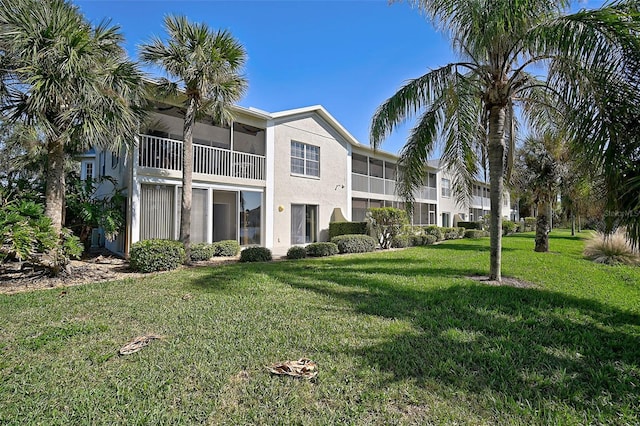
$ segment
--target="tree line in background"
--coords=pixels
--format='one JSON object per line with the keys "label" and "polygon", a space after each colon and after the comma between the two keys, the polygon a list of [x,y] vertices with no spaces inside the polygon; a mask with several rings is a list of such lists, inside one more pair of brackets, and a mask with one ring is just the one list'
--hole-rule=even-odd
{"label": "tree line in background", "polygon": [[[523,144],[522,162],[528,166],[531,192],[541,214],[536,249],[545,250],[550,195],[558,185],[574,216],[601,187],[607,230],[623,224],[634,242],[640,242],[640,123],[640,40],[640,14],[638,1],[611,2],[599,9],[567,14],[569,3],[543,0],[510,1],[415,0],[410,3],[428,17],[436,27],[450,36],[459,61],[431,71],[409,82],[379,107],[371,123],[371,141],[375,149],[405,119],[418,114],[418,121],[400,155],[401,179],[398,192],[411,203],[414,189],[424,181],[424,165],[439,139],[443,145],[443,165],[454,175],[454,190],[459,200],[468,198],[480,164],[488,162],[490,178],[490,278],[501,280],[502,196],[514,167],[520,116],[535,133],[532,140]],[[3,195],[3,204],[27,200],[41,206],[55,237],[55,247],[62,247],[68,232],[63,231],[70,159],[92,146],[109,149],[131,145],[147,113],[149,99],[180,93],[184,110],[183,194],[180,233],[189,260],[191,207],[192,137],[195,120],[206,113],[222,124],[231,120],[231,106],[241,98],[248,84],[242,74],[246,59],[245,48],[226,31],[213,31],[204,24],[193,24],[183,17],[166,17],[167,40],[156,38],[140,48],[140,60],[159,67],[165,76],[155,84],[145,84],[145,76],[123,50],[121,30],[105,21],[93,27],[70,1],[61,0],[0,0],[0,107],[2,111],[3,187],[16,189]],[[99,218],[87,206],[92,188],[84,187],[85,222],[118,226],[119,217]],[[547,70],[544,80],[533,74],[537,66]],[[24,208],[21,212],[37,216],[36,208]],[[86,237],[87,228],[80,225],[75,231]],[[544,162],[547,154],[557,167]],[[27,158],[21,167],[14,161]],[[574,172],[560,172],[570,166]]]}

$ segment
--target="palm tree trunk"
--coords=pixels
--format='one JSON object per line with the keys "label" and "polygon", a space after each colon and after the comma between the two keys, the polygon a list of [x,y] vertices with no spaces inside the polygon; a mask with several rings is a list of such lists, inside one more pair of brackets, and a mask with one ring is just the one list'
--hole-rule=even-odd
{"label": "palm tree trunk", "polygon": [[576,230],[576,223],[575,216],[572,212],[571,214],[571,235],[574,236],[575,236]]}
{"label": "palm tree trunk", "polygon": [[492,106],[489,112],[489,144],[488,148],[489,166],[490,188],[490,268],[489,280],[501,281],[501,254],[502,232],[502,202],[504,185],[503,181],[505,162],[505,144],[504,137],[506,112],[504,106]]}
{"label": "palm tree trunk", "polygon": [[59,234],[63,225],[63,214],[65,191],[64,156],[64,146],[61,140],[49,140],[47,144],[47,153],[46,186],[45,197],[46,203],[45,212],[45,216],[51,219],[53,227]]}
{"label": "palm tree trunk", "polygon": [[540,202],[536,223],[536,227],[535,246],[534,251],[539,252],[549,252],[549,247],[548,236],[550,227],[549,206],[550,204],[546,198],[543,198]]}
{"label": "palm tree trunk", "polygon": [[195,125],[196,105],[196,99],[190,96],[184,121],[183,134],[183,159],[182,192],[181,209],[180,232],[180,240],[184,245],[186,256],[185,264],[190,264],[190,255],[191,253],[190,246],[191,214],[192,200],[192,186],[193,164],[193,130]]}

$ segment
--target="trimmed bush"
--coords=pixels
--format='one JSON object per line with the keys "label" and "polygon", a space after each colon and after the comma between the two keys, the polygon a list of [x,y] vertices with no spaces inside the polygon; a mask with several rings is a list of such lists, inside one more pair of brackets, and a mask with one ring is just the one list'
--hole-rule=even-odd
{"label": "trimmed bush", "polygon": [[463,238],[466,230],[466,228],[462,227],[457,227],[458,235],[459,238]]}
{"label": "trimmed bush", "polygon": [[384,207],[380,208],[370,208],[366,218],[373,233],[376,237],[382,249],[390,248],[394,237],[402,234],[405,226],[409,224],[407,212],[403,210],[391,207]]}
{"label": "trimmed bush", "polygon": [[444,237],[443,233],[440,227],[433,225],[429,225],[431,226],[426,226],[424,229],[424,233],[428,235],[432,235],[436,237],[437,241],[441,241],[445,238]]}
{"label": "trimmed bush", "polygon": [[525,231],[530,231],[535,230],[536,223],[537,219],[534,217],[525,217],[524,220],[524,225]]}
{"label": "trimmed bush", "polygon": [[518,224],[512,221],[507,220],[503,220],[502,224],[503,234],[504,235],[508,235],[512,234],[516,232],[518,228]]}
{"label": "trimmed bush", "polygon": [[239,253],[240,249],[239,243],[235,240],[223,240],[214,243],[214,256],[225,257],[231,257],[235,256]]}
{"label": "trimmed bush", "polygon": [[323,257],[330,256],[338,254],[338,248],[336,244],[332,242],[316,242],[310,244],[306,246],[306,252],[307,256],[312,257]]}
{"label": "trimmed bush", "polygon": [[266,262],[272,260],[272,253],[270,249],[264,247],[256,246],[248,247],[240,252],[240,262]]}
{"label": "trimmed bush", "polygon": [[469,229],[465,231],[464,238],[473,238],[473,239],[485,237],[489,235],[490,234],[486,231],[480,230],[473,230]]}
{"label": "trimmed bush", "polygon": [[306,250],[304,247],[300,246],[293,246],[287,251],[287,255],[286,255],[288,259],[301,259],[306,258],[307,254],[306,255]]}
{"label": "trimmed bush", "polygon": [[402,234],[403,235],[398,235],[393,238],[391,243],[391,247],[394,248],[404,248],[409,246],[409,236]]}
{"label": "trimmed bush", "polygon": [[464,221],[460,221],[457,223],[459,228],[460,227],[467,229],[481,229],[481,223],[477,222],[470,222]]}
{"label": "trimmed bush", "polygon": [[191,261],[205,261],[210,259],[214,256],[215,250],[214,245],[206,243],[199,243],[191,245]]}
{"label": "trimmed bush", "polygon": [[421,246],[430,245],[434,244],[437,240],[436,236],[431,235],[423,234],[421,235],[414,235],[409,238],[409,241],[412,246]]}
{"label": "trimmed bush", "polygon": [[345,235],[362,234],[364,235],[368,234],[368,227],[367,222],[331,222],[329,225],[329,240],[337,236]]}
{"label": "trimmed bush", "polygon": [[331,242],[337,245],[339,253],[356,253],[371,252],[375,250],[377,246],[377,243],[375,239],[367,235],[343,235],[332,238]]}
{"label": "trimmed bush", "polygon": [[459,237],[458,229],[456,228],[447,227],[441,229],[442,233],[443,233],[443,237],[445,240],[458,239]]}
{"label": "trimmed bush", "polygon": [[151,239],[137,242],[132,245],[130,251],[130,267],[135,271],[146,273],[159,271],[177,269],[185,260],[185,252],[182,242],[171,240]]}
{"label": "trimmed bush", "polygon": [[438,238],[433,235],[424,235],[423,238],[423,245],[432,245],[436,243]]}
{"label": "trimmed bush", "polygon": [[607,235],[599,232],[590,239],[585,245],[584,254],[586,258],[595,262],[611,265],[623,264],[630,265],[635,265],[640,264],[640,255],[636,249],[635,251],[622,230],[618,230],[617,232]]}

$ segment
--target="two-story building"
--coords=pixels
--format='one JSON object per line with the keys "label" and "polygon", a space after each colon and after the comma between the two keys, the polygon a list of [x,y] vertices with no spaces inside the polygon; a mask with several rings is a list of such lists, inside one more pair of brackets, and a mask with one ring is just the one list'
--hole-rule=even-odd
{"label": "two-story building", "polygon": [[[403,201],[395,195],[398,157],[360,143],[320,105],[292,110],[270,113],[251,108],[234,107],[235,121],[228,127],[221,127],[208,120],[200,120],[194,129],[192,225],[191,242],[212,242],[231,239],[237,240],[242,246],[259,245],[282,251],[294,245],[327,240],[329,223],[342,216],[351,221],[363,221],[368,208],[389,206],[404,208]],[[179,233],[182,162],[182,114],[180,105],[156,103],[149,121],[141,130],[133,150],[117,152],[91,151],[81,158],[82,176],[112,176],[127,195],[126,215],[127,219],[126,231],[113,242],[106,242],[106,247],[117,253],[126,253],[133,242],[153,238],[178,239]],[[452,196],[451,179],[436,162],[427,162],[427,178],[415,195],[412,223],[418,225],[454,226],[458,220],[476,220],[489,212],[488,185],[478,182],[471,205],[459,205]],[[509,217],[508,194],[504,210],[505,217]],[[103,193],[113,189],[105,185]]]}

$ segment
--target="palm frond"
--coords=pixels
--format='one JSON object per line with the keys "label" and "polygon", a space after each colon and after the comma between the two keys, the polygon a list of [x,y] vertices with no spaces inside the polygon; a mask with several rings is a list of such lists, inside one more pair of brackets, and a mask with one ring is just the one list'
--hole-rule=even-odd
{"label": "palm frond", "polygon": [[444,90],[450,85],[450,81],[455,75],[456,64],[450,64],[432,71],[416,79],[411,80],[378,108],[373,117],[370,129],[370,140],[375,150],[380,146],[385,138],[399,125],[409,118],[416,115],[424,108],[428,108],[433,101],[439,98]]}

